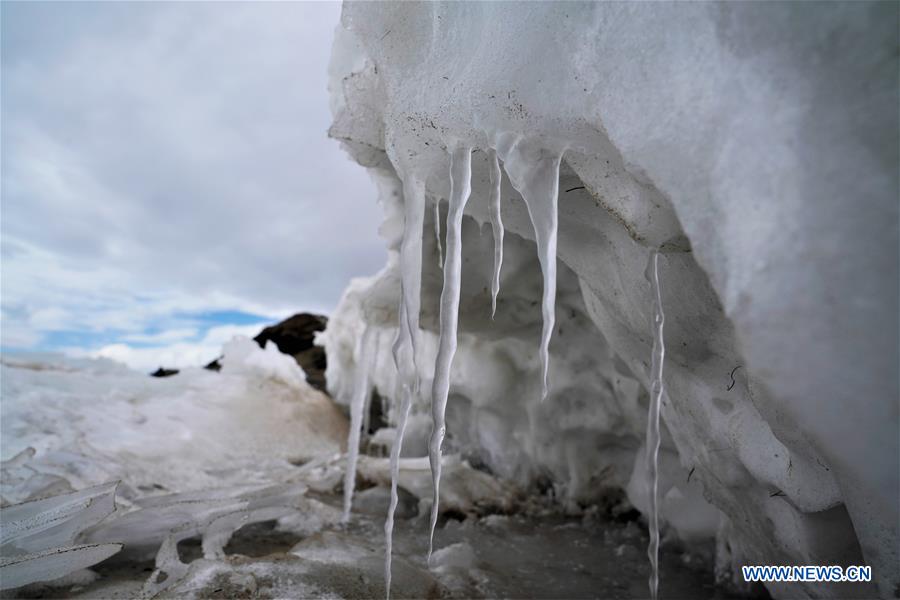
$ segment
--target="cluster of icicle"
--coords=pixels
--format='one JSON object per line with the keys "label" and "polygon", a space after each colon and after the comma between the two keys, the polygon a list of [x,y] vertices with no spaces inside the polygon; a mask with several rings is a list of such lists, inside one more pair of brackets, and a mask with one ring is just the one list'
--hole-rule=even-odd
{"label": "cluster of icicle", "polygon": [[[494,242],[494,261],[491,285],[491,312],[495,316],[503,255],[503,225],[501,215],[501,161],[511,184],[523,197],[533,226],[543,279],[542,310],[543,325],[540,345],[542,400],[547,397],[549,386],[549,344],[555,323],[556,263],[559,171],[562,152],[549,150],[519,135],[504,133],[495,136],[493,147],[487,150],[491,181],[490,212]],[[438,349],[431,393],[433,425],[429,446],[429,458],[433,481],[433,501],[431,505],[428,558],[430,562],[438,514],[442,462],[442,446],[446,431],[445,416],[450,384],[450,370],[457,346],[457,331],[461,281],[462,219],[471,191],[471,145],[458,145],[450,149],[450,190],[445,243],[440,245],[440,206],[435,200],[435,234],[438,240],[438,261],[443,270],[443,286],[440,300]],[[390,459],[391,481],[391,500],[385,524],[386,545],[385,568],[386,598],[390,599],[392,539],[401,449],[412,398],[420,392],[417,364],[425,193],[424,182],[413,173],[401,173],[404,196],[404,228],[400,251],[401,288],[398,331],[392,350],[399,377],[402,398]],[[369,391],[367,370],[369,366],[367,329],[360,344],[358,366],[351,405],[351,424],[344,495],[344,518],[350,518],[363,407]],[[651,422],[648,426],[648,445],[658,449],[659,400],[661,396],[662,342],[662,321],[661,302],[657,302],[657,330],[653,352],[654,399],[651,403]],[[656,596],[658,532],[654,494],[652,502],[651,534],[652,594]],[[648,454],[655,491],[657,451]],[[653,258],[654,289],[659,299],[655,252]]]}

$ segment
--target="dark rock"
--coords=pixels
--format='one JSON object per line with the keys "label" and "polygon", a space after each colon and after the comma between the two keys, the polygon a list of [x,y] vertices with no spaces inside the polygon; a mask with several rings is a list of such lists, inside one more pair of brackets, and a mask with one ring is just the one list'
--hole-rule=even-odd
{"label": "dark rock", "polygon": [[221,370],[220,356],[206,365],[205,364],[204,369],[211,370],[217,372]]}
{"label": "dark rock", "polygon": [[[263,348],[267,341],[272,341],[282,353],[290,355],[294,358],[306,374],[309,384],[319,390],[325,391],[326,385],[325,375],[326,359],[324,349],[313,345],[314,336],[318,332],[324,330],[327,324],[327,317],[308,313],[299,313],[277,324],[265,328],[253,339]],[[206,368],[213,368],[212,363]]]}
{"label": "dark rock", "polygon": [[179,369],[167,369],[160,366],[157,370],[150,374],[153,377],[167,377],[175,375],[179,373]]}

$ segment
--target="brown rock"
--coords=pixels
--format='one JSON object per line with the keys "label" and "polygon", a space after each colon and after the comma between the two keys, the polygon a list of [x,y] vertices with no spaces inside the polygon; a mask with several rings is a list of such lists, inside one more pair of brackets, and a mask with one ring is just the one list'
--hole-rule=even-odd
{"label": "brown rock", "polygon": [[308,313],[299,313],[279,323],[265,328],[254,339],[262,348],[269,339],[276,345],[281,352],[292,356],[306,373],[309,384],[319,390],[325,391],[326,385],[325,375],[326,359],[324,349],[313,344],[314,337],[317,332],[324,330],[327,324],[327,317]]}

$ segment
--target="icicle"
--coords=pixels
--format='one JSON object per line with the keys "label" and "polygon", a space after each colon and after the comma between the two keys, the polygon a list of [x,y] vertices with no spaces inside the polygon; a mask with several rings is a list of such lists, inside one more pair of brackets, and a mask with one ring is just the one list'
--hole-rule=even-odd
{"label": "icicle", "polygon": [[659,530],[657,501],[658,487],[658,455],[660,444],[659,424],[661,403],[665,393],[663,379],[663,369],[665,350],[663,333],[664,317],[658,273],[658,263],[659,253],[654,249],[650,254],[647,271],[648,277],[651,281],[654,305],[654,319],[651,373],[651,394],[647,427],[646,454],[649,489],[649,527],[650,541],[648,547],[648,552],[651,568],[649,583],[651,598],[656,600],[658,593],[658,570]]}
{"label": "icicle", "polygon": [[513,185],[524,199],[534,228],[539,260],[544,280],[542,303],[543,326],[540,351],[542,366],[542,400],[547,396],[549,388],[549,344],[555,324],[556,267],[559,171],[561,155],[513,138],[509,134],[501,135],[496,151],[504,163],[504,167]]}
{"label": "icicle", "polygon": [[404,183],[405,223],[400,255],[401,293],[398,315],[398,332],[392,348],[393,356],[402,389],[402,402],[394,441],[391,452],[391,500],[384,527],[386,540],[385,549],[385,576],[386,598],[390,598],[392,556],[392,538],[395,512],[398,501],[397,482],[399,475],[399,457],[413,393],[418,393],[419,381],[415,358],[418,338],[421,284],[421,265],[424,212],[424,186],[420,180],[412,176],[406,176]]}
{"label": "icicle", "polygon": [[443,269],[443,251],[441,241],[440,212],[440,201],[436,197],[434,205],[434,230],[438,256],[438,265],[439,269]]}
{"label": "icicle", "polygon": [[[399,475],[399,455],[406,426],[411,398],[410,399],[409,383],[414,376],[410,373],[411,361],[404,361],[412,358],[403,351],[411,347],[411,339],[409,334],[405,303],[401,295],[399,308],[398,331],[392,347],[394,361],[398,372],[402,396],[400,412],[390,458],[391,490],[391,499],[384,527],[386,541],[385,548],[385,562],[384,569],[385,579],[386,599],[390,600],[390,593],[392,577],[392,539],[394,523],[394,518],[397,502],[397,482]],[[398,456],[395,460],[395,450]]]}
{"label": "icicle", "polygon": [[[371,414],[372,392],[366,394],[364,403],[361,415],[362,415],[361,432],[361,439],[365,439],[371,426],[370,420]],[[374,365],[377,365],[377,357],[373,357],[372,361]]]}
{"label": "icicle", "polygon": [[347,449],[347,460],[344,484],[344,501],[342,521],[349,521],[355,484],[363,409],[365,405],[366,398],[369,394],[369,383],[368,379],[370,346],[369,341],[371,333],[371,328],[367,324],[359,345],[353,391],[350,407],[351,419]]}
{"label": "icicle", "polygon": [[493,320],[496,310],[497,297],[500,287],[500,275],[503,256],[503,244],[504,230],[501,213],[501,173],[496,150],[489,150],[490,165],[491,193],[490,202],[491,220],[494,243],[494,259],[491,289],[492,299],[491,303],[492,311],[491,315]]}
{"label": "icicle", "polygon": [[402,449],[403,436],[404,436],[411,404],[411,392],[408,385],[404,385],[402,402],[398,419],[395,439],[391,449],[390,461],[391,483],[391,492],[390,503],[387,517],[384,527],[386,542],[385,567],[384,566],[386,593],[386,600],[390,600],[390,595],[392,576],[392,538],[394,523],[394,517],[398,501],[398,494],[399,462]]}
{"label": "icicle", "polygon": [[[404,229],[400,252],[401,290],[401,299],[403,324],[407,329],[408,342],[411,349],[410,354],[414,372],[418,373],[416,357],[418,346],[422,259],[422,244],[425,202],[423,181],[411,175],[405,178],[403,187],[405,216]],[[418,392],[419,385],[417,374],[414,389]],[[402,341],[402,335],[397,341]],[[395,363],[397,357],[395,349]]]}
{"label": "icicle", "polygon": [[453,150],[451,154],[450,176],[451,186],[446,231],[446,251],[440,309],[440,337],[432,390],[432,403],[433,425],[430,441],[429,456],[433,481],[433,501],[431,512],[428,558],[432,555],[434,534],[439,508],[439,489],[441,473],[441,448],[445,433],[445,415],[450,383],[450,369],[457,345],[457,330],[461,275],[461,234],[463,213],[471,191],[471,147],[463,146]]}

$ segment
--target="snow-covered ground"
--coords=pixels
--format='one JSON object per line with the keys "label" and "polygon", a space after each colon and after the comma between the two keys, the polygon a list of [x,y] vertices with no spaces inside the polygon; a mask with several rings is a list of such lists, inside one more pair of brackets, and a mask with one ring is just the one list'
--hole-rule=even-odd
{"label": "snow-covered ground", "polygon": [[[296,362],[271,345],[264,351],[246,337],[226,344],[222,371],[218,373],[199,368],[187,369],[175,377],[153,378],[107,360],[76,360],[59,357],[11,355],[2,357],[2,454],[5,461],[31,447],[35,452],[27,466],[47,475],[66,479],[74,490],[107,481],[120,479],[119,497],[130,499],[164,491],[185,491],[283,481],[291,471],[291,462],[302,463],[316,457],[340,452],[346,438],[346,420],[328,397],[310,388]],[[4,483],[3,496],[5,503],[21,502],[40,490],[24,482],[21,490]]]}
{"label": "snow-covered ground", "polygon": [[[152,378],[104,359],[81,360],[45,355],[2,356],[2,582],[4,598],[13,591],[20,596],[99,598],[170,597],[271,597],[370,598],[384,595],[384,521],[389,497],[390,471],[383,442],[391,439],[389,429],[365,438],[356,476],[358,489],[349,522],[343,522],[341,489],[346,461],[347,420],[329,397],[309,387],[293,358],[243,338],[225,345],[221,373],[190,368],[171,378]],[[470,465],[457,455],[446,455],[435,553],[429,566],[426,557],[431,478],[426,458],[404,458],[400,463],[400,498],[394,540],[393,597],[553,597],[641,596],[647,568],[642,558],[646,536],[624,504],[566,513],[553,496],[527,497],[516,487]],[[692,598],[712,592],[711,547],[700,544],[688,550],[673,542],[662,555],[672,597]]]}
{"label": "snow-covered ground", "polygon": [[[311,388],[293,358],[282,354],[270,343],[264,350],[248,338],[236,338],[223,348],[222,370],[187,369],[173,378],[152,378],[105,359],[77,360],[59,356],[11,355],[2,357],[2,473],[3,587],[48,579],[107,558],[94,550],[124,543],[121,556],[151,558],[162,548],[159,559],[176,583],[179,562],[166,554],[166,544],[198,535],[206,535],[209,556],[219,556],[231,533],[246,523],[301,515],[308,507],[304,495],[315,461],[335,459],[345,447],[347,420],[327,396]],[[139,573],[141,585],[149,574]]]}

